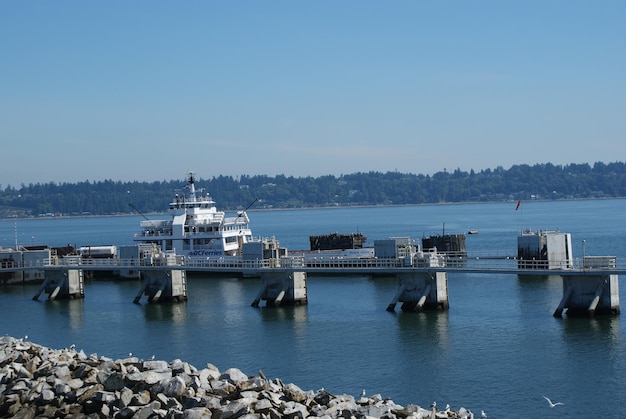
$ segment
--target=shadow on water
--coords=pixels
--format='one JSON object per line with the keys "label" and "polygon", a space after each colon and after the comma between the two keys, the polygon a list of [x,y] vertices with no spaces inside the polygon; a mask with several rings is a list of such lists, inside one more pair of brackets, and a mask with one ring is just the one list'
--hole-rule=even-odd
{"label": "shadow on water", "polygon": [[446,340],[448,332],[448,324],[449,316],[447,311],[426,311],[422,312],[401,312],[394,314],[397,319],[398,329],[401,338],[410,342],[416,338],[420,338],[420,340],[427,339],[433,342],[440,342]]}
{"label": "shadow on water", "polygon": [[562,297],[562,287],[563,281],[561,277],[557,275],[525,275],[516,277],[516,288],[517,294],[516,303],[519,309],[519,315],[526,315],[533,313],[543,316],[553,312],[558,306]]}
{"label": "shadow on water", "polygon": [[0,285],[0,295],[6,295],[25,296],[28,298],[32,298],[36,293],[40,286],[40,284],[13,284],[9,285]]}

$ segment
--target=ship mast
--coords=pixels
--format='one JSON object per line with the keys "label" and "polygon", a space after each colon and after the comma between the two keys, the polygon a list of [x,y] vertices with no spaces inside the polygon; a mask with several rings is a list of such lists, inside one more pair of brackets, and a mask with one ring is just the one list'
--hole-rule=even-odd
{"label": "ship mast", "polygon": [[191,202],[195,202],[196,201],[195,188],[195,184],[194,186],[195,180],[194,173],[190,171],[189,174],[188,180],[188,184],[190,200]]}

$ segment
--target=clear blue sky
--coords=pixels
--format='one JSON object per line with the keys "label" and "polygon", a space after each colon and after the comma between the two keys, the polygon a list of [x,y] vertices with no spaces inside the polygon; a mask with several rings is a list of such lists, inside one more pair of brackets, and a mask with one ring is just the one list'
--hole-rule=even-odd
{"label": "clear blue sky", "polygon": [[204,178],[220,175],[320,176],[369,171],[394,171],[429,174],[444,170],[473,170],[550,162],[556,164],[626,161],[626,1],[527,0],[523,1],[220,1],[0,1],[0,154],[0,185],[97,180],[182,180],[189,169]]}

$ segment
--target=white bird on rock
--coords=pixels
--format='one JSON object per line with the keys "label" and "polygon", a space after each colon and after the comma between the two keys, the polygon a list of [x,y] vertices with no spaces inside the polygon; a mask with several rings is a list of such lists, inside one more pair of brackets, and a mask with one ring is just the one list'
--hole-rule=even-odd
{"label": "white bird on rock", "polygon": [[481,410],[481,418],[487,418],[487,415],[484,410]]}
{"label": "white bird on rock", "polygon": [[542,397],[549,403],[550,408],[554,408],[556,406],[560,405],[564,405],[564,403],[558,402],[552,402],[551,399],[545,396]]}

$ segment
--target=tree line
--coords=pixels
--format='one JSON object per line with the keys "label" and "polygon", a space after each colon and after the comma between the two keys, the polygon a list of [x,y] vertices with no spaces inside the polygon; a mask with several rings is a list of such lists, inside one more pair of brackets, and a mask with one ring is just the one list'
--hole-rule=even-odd
{"label": "tree line", "polygon": [[[530,165],[515,165],[508,169],[500,167],[478,171],[444,170],[431,175],[391,172],[361,172],[337,176],[304,177],[255,175],[200,177],[196,178],[196,188],[203,194],[210,193],[220,210],[244,209],[253,203],[253,208],[297,208],[334,206],[399,205],[466,202],[488,202],[537,199],[569,199],[626,197],[626,162],[607,163],[597,162],[593,165],[581,164],[555,165],[550,163]],[[0,218],[71,215],[99,215],[164,212],[175,195],[185,193],[186,179],[148,182],[127,182],[108,180],[71,183],[42,183],[22,185],[18,188],[0,185]]]}

